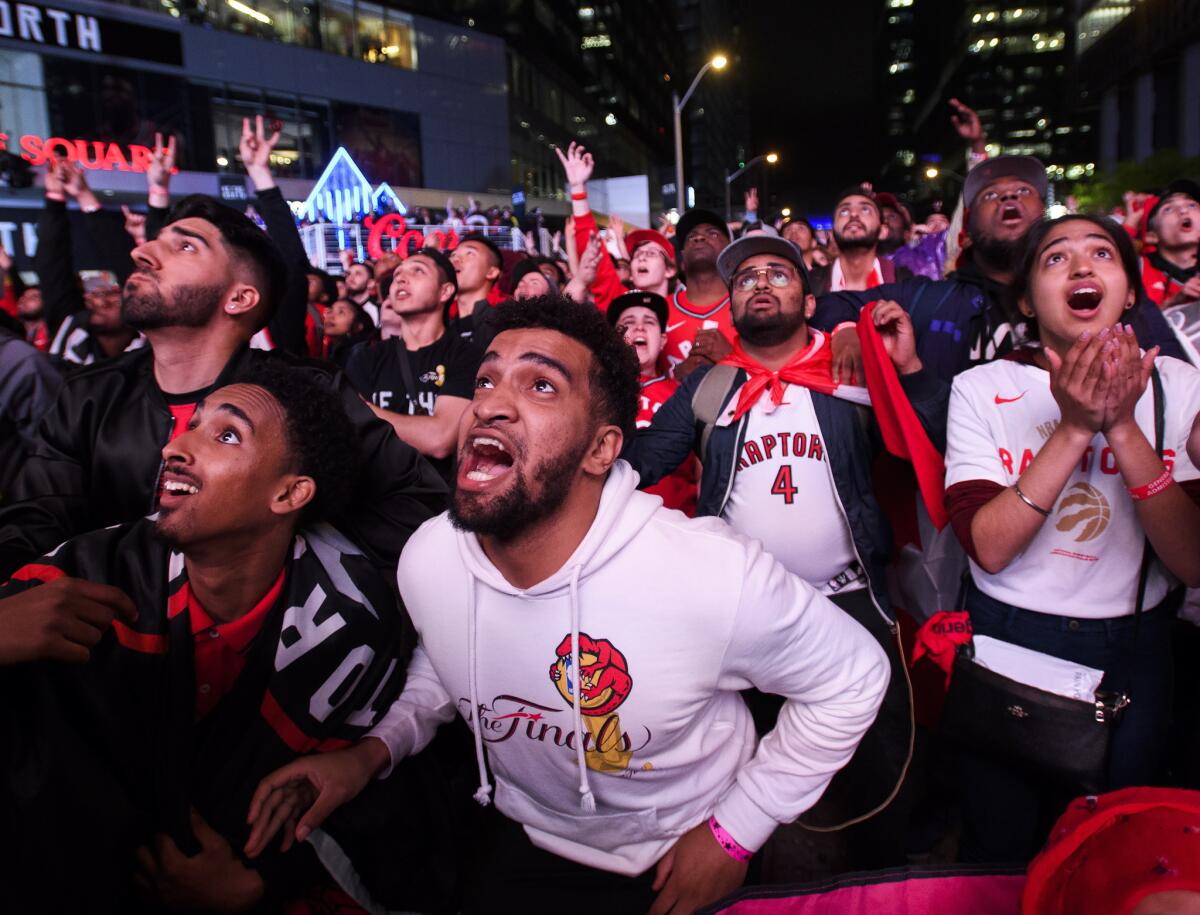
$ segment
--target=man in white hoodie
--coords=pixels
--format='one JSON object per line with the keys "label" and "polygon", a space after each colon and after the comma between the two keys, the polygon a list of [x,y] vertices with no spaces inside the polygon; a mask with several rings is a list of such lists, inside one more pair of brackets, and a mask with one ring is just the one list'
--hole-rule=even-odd
{"label": "man in white hoodie", "polygon": [[[303,759],[264,780],[251,807],[253,854],[279,824],[297,819],[297,797],[315,801],[295,827],[300,840],[372,778],[427,744],[438,725],[460,712],[474,733],[482,805],[493,797],[509,831],[489,845],[469,888],[465,911],[516,911],[540,899],[583,897],[589,907],[608,912],[689,913],[740,886],[750,857],[780,824],[792,821],[815,803],[875,718],[888,678],[888,661],[872,637],[826,598],[718,519],[690,520],[636,489],[637,475],[618,455],[634,425],[638,374],[632,355],[599,311],[552,296],[500,306],[495,336],[478,372],[474,398],[460,427],[458,472],[452,509],[420,528],[399,562],[398,583],[420,636],[404,692],[371,736],[349,749]],[[775,728],[759,742],[739,691],[752,686],[787,698]]]}

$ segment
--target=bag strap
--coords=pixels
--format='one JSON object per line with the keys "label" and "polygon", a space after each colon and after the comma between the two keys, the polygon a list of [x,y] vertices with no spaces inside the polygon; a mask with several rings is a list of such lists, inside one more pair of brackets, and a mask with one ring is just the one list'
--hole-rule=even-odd
{"label": "bag strap", "polygon": [[411,361],[411,357],[404,340],[399,337],[398,342],[399,361],[401,372],[406,389],[406,395],[409,403],[413,405],[419,416],[422,411],[419,405],[418,394],[415,376]]}
{"label": "bag strap", "polygon": [[[1156,366],[1151,373],[1152,396],[1154,409],[1154,425],[1155,449],[1160,461],[1164,454],[1165,424],[1165,394],[1160,374]],[[1134,643],[1136,646],[1138,622],[1143,611],[1149,572],[1155,557],[1153,547],[1146,537],[1139,577],[1135,609],[1135,622]]]}
{"label": "bag strap", "polygon": [[699,445],[697,453],[703,461],[712,431],[735,381],[738,370],[734,365],[717,364],[703,377],[693,393],[691,404],[694,418],[699,429]]}

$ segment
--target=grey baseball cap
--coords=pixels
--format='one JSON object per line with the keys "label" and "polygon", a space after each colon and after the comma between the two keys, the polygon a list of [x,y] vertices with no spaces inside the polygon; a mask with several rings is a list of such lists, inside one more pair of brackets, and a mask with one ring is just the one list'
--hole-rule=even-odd
{"label": "grey baseball cap", "polygon": [[795,266],[802,277],[807,289],[811,289],[811,284],[802,253],[794,243],[781,237],[764,234],[753,234],[745,236],[730,244],[717,257],[717,271],[728,286],[741,264],[751,257],[763,254],[774,254]]}
{"label": "grey baseball cap", "polygon": [[980,192],[995,181],[1005,178],[1014,178],[1024,181],[1034,187],[1044,202],[1048,193],[1048,182],[1045,165],[1034,156],[999,156],[982,162],[968,173],[965,180],[963,191],[964,207],[970,208]]}

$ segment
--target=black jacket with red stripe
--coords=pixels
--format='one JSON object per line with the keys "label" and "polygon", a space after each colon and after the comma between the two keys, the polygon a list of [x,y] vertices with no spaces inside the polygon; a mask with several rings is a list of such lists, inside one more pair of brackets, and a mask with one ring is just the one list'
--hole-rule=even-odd
{"label": "black jacket with red stripe", "polygon": [[[24,897],[44,911],[125,910],[136,848],[160,832],[170,835],[186,855],[198,850],[190,825],[191,806],[239,852],[249,835],[246,817],[253,792],[263,777],[305,752],[342,748],[367,733],[402,689],[414,639],[413,627],[389,584],[360,552],[329,526],[317,526],[297,536],[281,595],[246,652],[246,664],[232,688],[200,722],[195,719],[194,646],[185,602],[175,597],[186,579],[184,558],[156,537],[151,519],[76,537],[36,563],[23,567],[0,590],[0,600],[66,575],[115,586],[129,594],[139,613],[133,624],[116,621],[83,665],[41,662],[0,668],[0,881],[10,901]],[[254,864],[276,897],[298,890],[295,868],[314,870],[309,848],[279,856],[276,844]]]}

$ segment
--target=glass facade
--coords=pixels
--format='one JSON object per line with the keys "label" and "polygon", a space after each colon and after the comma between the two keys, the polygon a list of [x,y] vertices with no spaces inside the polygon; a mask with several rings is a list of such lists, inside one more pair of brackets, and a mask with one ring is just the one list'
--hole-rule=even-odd
{"label": "glass facade", "polygon": [[280,130],[281,137],[273,152],[272,165],[278,177],[317,178],[339,145],[345,145],[370,179],[400,186],[421,186],[422,176],[420,117],[416,114],[333,102],[328,100],[265,91],[258,88],[187,80],[179,77],[90,62],[21,52],[0,51],[0,131],[10,136],[9,150],[15,150],[20,135],[92,140],[153,147],[156,133],[177,138],[177,167],[193,171],[239,172],[238,149],[244,119],[262,115],[269,131]]}
{"label": "glass facade", "polygon": [[170,15],[189,23],[292,45],[316,49],[373,63],[417,69],[417,46],[414,22],[411,16],[376,4],[350,0],[218,0],[120,0],[123,4]]}

